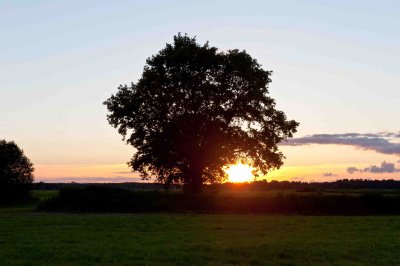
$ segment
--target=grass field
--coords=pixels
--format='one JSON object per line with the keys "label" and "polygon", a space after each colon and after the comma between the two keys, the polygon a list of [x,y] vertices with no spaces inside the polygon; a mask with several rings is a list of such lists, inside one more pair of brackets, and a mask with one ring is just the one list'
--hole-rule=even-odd
{"label": "grass field", "polygon": [[[161,214],[60,214],[35,212],[32,203],[13,207],[4,207],[0,209],[0,265],[395,265],[400,263],[400,217],[367,216],[361,217],[303,216],[197,215]],[[52,197],[56,192],[48,192],[35,195],[41,198]]]}

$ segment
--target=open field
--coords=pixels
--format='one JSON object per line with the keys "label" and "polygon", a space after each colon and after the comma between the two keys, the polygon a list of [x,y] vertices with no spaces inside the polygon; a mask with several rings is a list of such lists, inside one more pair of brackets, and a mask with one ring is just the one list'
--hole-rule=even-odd
{"label": "open field", "polygon": [[[32,203],[21,206],[3,207],[0,212],[0,265],[227,265],[386,265],[397,265],[400,260],[400,216],[285,216],[170,214],[59,214],[35,212]],[[40,192],[37,196],[43,198],[47,195]],[[56,192],[47,192],[49,197]]]}

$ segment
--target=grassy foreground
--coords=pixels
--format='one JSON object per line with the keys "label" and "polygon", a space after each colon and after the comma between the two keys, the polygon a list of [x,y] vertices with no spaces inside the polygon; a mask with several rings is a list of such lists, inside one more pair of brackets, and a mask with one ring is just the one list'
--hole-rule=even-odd
{"label": "grassy foreground", "polygon": [[4,208],[0,210],[0,265],[233,265],[397,265],[400,260],[400,217],[366,216],[362,217],[304,216],[213,215],[143,214],[64,214],[42,213],[31,211],[29,206],[17,208]]}

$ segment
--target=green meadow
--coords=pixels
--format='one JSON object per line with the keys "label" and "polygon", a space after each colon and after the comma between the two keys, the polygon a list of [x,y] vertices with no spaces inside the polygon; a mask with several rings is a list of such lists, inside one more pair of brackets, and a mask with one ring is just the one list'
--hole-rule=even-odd
{"label": "green meadow", "polygon": [[[21,205],[2,207],[0,211],[0,265],[397,265],[400,261],[400,216],[283,216],[237,215],[183,214],[73,214],[37,212],[33,203]],[[54,196],[56,192],[35,192],[36,197],[43,199]]]}

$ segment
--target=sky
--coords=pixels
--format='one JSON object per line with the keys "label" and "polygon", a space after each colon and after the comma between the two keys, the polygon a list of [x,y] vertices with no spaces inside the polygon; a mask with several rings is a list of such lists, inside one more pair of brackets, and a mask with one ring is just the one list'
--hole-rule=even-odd
{"label": "sky", "polygon": [[301,122],[295,138],[279,146],[286,156],[284,167],[265,176],[267,180],[329,181],[343,178],[400,179],[400,28],[400,1],[205,1],[107,1],[103,0],[69,1],[0,0],[0,139],[13,140],[20,146],[35,165],[35,181],[60,182],[87,182],[136,181],[138,175],[131,172],[126,163],[133,155],[134,149],[123,142],[120,135],[106,121],[107,110],[102,102],[116,92],[118,85],[137,81],[141,75],[146,58],[158,52],[179,32],[195,36],[200,43],[208,42],[221,50],[244,49],[267,70],[273,70],[270,96],[276,100],[278,109],[283,110],[289,118]]}

